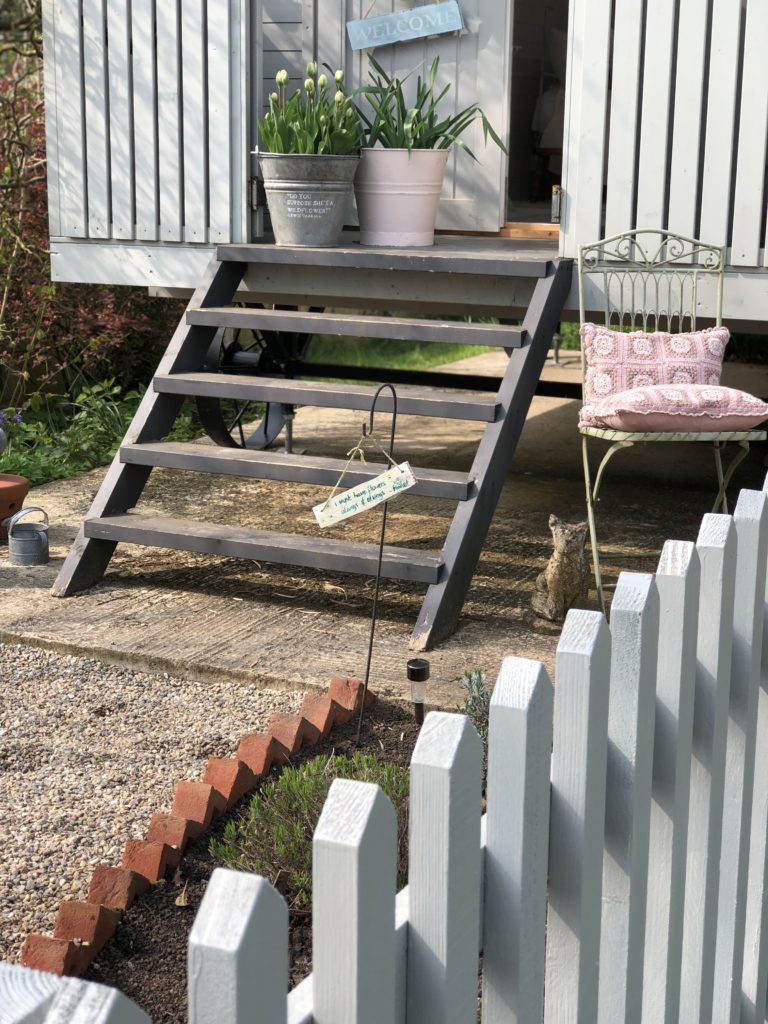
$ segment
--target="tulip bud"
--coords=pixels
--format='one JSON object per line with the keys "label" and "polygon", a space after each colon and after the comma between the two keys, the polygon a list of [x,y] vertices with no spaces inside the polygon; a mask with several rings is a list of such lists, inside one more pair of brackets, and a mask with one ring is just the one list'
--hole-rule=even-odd
{"label": "tulip bud", "polygon": [[306,91],[309,95],[313,94],[315,90],[315,84],[313,78],[307,78],[304,83],[304,87]]}
{"label": "tulip bud", "polygon": [[344,71],[340,69],[335,72],[334,78],[335,82],[340,86],[344,79]]}
{"label": "tulip bud", "polygon": [[273,92],[270,94],[270,98],[273,102],[277,103],[279,99],[278,93],[277,92]]}
{"label": "tulip bud", "polygon": [[279,87],[283,87],[287,85],[289,81],[289,75],[287,70],[283,69],[276,74],[276,83]]}
{"label": "tulip bud", "polygon": [[317,72],[317,64],[311,61],[307,63],[306,70],[307,75],[314,77]]}
{"label": "tulip bud", "polygon": [[325,74],[321,74],[318,78],[318,85],[320,89],[325,89],[327,86],[327,78]]}
{"label": "tulip bud", "polygon": [[336,104],[342,104],[345,100],[345,94],[340,90],[335,93],[334,99]]}

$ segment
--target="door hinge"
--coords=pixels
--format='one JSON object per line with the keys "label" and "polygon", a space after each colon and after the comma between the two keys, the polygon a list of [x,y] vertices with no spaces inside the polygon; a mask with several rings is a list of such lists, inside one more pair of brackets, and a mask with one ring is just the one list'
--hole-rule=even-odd
{"label": "door hinge", "polygon": [[249,201],[251,210],[256,211],[266,206],[266,194],[263,182],[260,178],[254,176],[249,179]]}

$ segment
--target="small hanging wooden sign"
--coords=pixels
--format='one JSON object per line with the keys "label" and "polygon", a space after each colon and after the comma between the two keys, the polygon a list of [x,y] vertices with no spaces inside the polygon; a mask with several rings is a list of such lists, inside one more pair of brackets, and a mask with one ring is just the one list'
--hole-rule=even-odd
{"label": "small hanging wooden sign", "polygon": [[461,31],[464,26],[462,14],[457,0],[443,0],[443,2],[418,6],[413,9],[370,18],[347,21],[347,29],[352,50],[369,49],[398,42],[442,34]]}
{"label": "small hanging wooden sign", "polygon": [[313,507],[313,512],[320,527],[331,526],[361,512],[366,511],[408,489],[414,486],[416,481],[407,461],[393,466],[385,472],[363,484],[351,488]]}

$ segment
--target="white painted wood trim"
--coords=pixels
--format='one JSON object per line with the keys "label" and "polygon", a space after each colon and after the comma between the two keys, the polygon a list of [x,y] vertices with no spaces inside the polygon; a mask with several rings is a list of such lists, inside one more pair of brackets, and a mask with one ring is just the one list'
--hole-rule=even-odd
{"label": "white painted wood trim", "polygon": [[768,499],[764,492],[741,490],[733,519],[737,537],[737,552],[730,687],[725,760],[721,861],[729,869],[720,872],[712,1020],[738,1024],[740,1016],[742,970],[750,822],[752,807],[755,758],[756,723],[768,551]]}
{"label": "white painted wood trim", "polygon": [[666,541],[656,573],[656,584],[659,596],[659,634],[654,743],[653,798],[651,809],[648,886],[642,1016],[643,1024],[676,1024],[679,1012],[690,775],[692,742],[700,570],[698,555],[692,542]]}
{"label": "white painted wood trim", "polygon": [[72,978],[60,979],[60,984],[45,1018],[45,1024],[151,1024],[150,1017],[118,991],[103,985]]}
{"label": "white painted wood trim", "polygon": [[62,979],[49,973],[34,970],[7,962],[0,962],[0,1005],[3,1009],[3,1024],[43,1024],[48,1009],[56,993],[63,983]]}
{"label": "white painted wood trim", "polygon": [[711,1024],[720,850],[726,731],[732,640],[736,536],[731,517],[711,514],[704,517],[697,541],[701,570],[691,778],[681,986],[680,1024]]}
{"label": "white painted wood trim", "polygon": [[120,239],[131,239],[135,237],[134,186],[135,182],[133,136],[133,111],[132,102],[133,82],[130,55],[130,37],[129,6],[122,0],[106,0],[108,31],[109,133],[111,180],[111,236]]}
{"label": "white painted wood trim", "polygon": [[552,736],[553,688],[543,663],[509,657],[504,660],[490,704],[484,900],[483,1024],[522,1024],[542,1020],[543,1011],[549,822],[549,773]]}
{"label": "white painted wood trim", "polygon": [[79,238],[87,236],[86,181],[86,169],[83,159],[84,143],[83,92],[81,73],[82,45],[81,30],[78,7],[70,2],[58,0],[53,9],[55,13],[55,52],[53,72],[55,76],[56,101],[60,220],[61,230],[71,237]]}
{"label": "white painted wood trim", "polygon": [[177,5],[173,3],[159,3],[156,11],[157,51],[164,56],[158,62],[158,166],[160,221],[159,240],[174,242],[183,240],[182,229],[182,116],[180,90],[181,72],[179,61],[180,28]]}
{"label": "white painted wood trim", "polygon": [[159,210],[157,184],[158,176],[157,95],[157,76],[155,42],[155,10],[156,0],[132,0],[131,10],[132,30],[133,118],[135,172],[136,236],[139,240],[154,241],[158,236]]}
{"label": "white painted wood trim", "polygon": [[637,122],[640,80],[640,59],[643,24],[643,0],[627,0],[616,8],[613,44],[612,73],[612,85],[608,158],[608,187],[606,199],[605,236],[612,236],[626,230],[633,217],[633,201],[636,183],[636,168]]}
{"label": "white painted wood trim", "polygon": [[476,1018],[478,954],[472,936],[479,936],[481,865],[480,828],[481,803],[482,743],[466,717],[433,711],[426,718],[415,747],[411,763],[409,842],[409,911],[407,1024],[425,1024],[432,1021],[468,1021]]}
{"label": "white painted wood trim", "polygon": [[547,925],[545,1012],[545,1024],[593,1024],[597,1019],[602,877],[611,639],[604,617],[599,612],[569,611],[557,649],[557,658],[551,786],[549,865],[549,899]]}
{"label": "white painted wood trim", "polygon": [[733,218],[731,260],[734,265],[757,266],[760,262],[760,244],[763,225],[761,217],[754,214],[760,210],[764,187],[768,136],[768,63],[765,59],[765,41],[768,37],[768,4],[750,0],[746,9],[746,18],[739,122],[740,126],[738,146]]}
{"label": "white painted wood trim", "polygon": [[206,111],[208,100],[205,73],[207,27],[203,19],[203,0],[190,0],[181,6],[181,55],[183,143],[182,149],[183,167],[183,221],[184,241],[192,243],[204,243],[209,241],[207,227],[208,218],[207,197],[209,192],[208,133]]}
{"label": "white painted wood trim", "polygon": [[216,867],[209,881],[189,935],[188,950],[188,984],[189,1024],[241,1024],[252,1017],[257,1005],[259,1024],[285,1024],[287,1008],[288,966],[288,908],[282,896],[263,878],[253,874]]}
{"label": "white painted wood trim", "polygon": [[88,188],[88,237],[103,238],[110,236],[111,218],[111,193],[109,131],[107,111],[107,103],[109,83],[106,47],[106,24],[103,0],[83,0],[83,49],[84,105],[86,148],[86,168]]}
{"label": "white painted wood trim", "polygon": [[143,287],[173,287],[195,289],[214,251],[214,246],[191,246],[167,243],[133,243],[111,240],[78,242],[71,239],[51,239],[51,264],[52,280],[61,281],[127,285]]}
{"label": "white painted wood trim", "polygon": [[612,662],[609,705],[602,905],[598,1015],[599,1024],[639,1024],[641,1017],[654,735],[656,671],[659,622],[659,600],[653,575],[622,572],[611,607]]}
{"label": "white painted wood trim", "polygon": [[235,0],[233,13],[231,0],[207,0],[207,47],[208,179],[210,183],[209,214],[210,240],[216,242],[232,239],[232,228],[235,138],[243,145],[241,126],[237,112],[230,58],[238,54],[232,51],[236,36],[239,43],[238,22],[238,4]]}
{"label": "white painted wood trim", "polygon": [[41,6],[43,51],[44,55],[44,77],[43,75],[46,143],[47,189],[49,233],[52,237],[61,233],[59,182],[58,122],[55,66],[56,52],[54,5],[53,0],[42,0]]}
{"label": "white painted wood trim", "polygon": [[363,1020],[372,1024],[395,1024],[395,908],[397,825],[394,807],[377,785],[336,778],[331,786],[313,837],[313,1013],[315,1024],[356,1024]]}

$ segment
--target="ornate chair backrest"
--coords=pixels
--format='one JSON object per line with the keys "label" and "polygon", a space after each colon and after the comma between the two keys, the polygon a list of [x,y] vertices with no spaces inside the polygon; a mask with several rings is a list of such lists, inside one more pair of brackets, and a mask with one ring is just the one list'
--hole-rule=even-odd
{"label": "ornate chair backrest", "polygon": [[[585,323],[585,306],[595,309],[595,297],[598,293],[603,307],[604,325],[617,329],[678,332],[695,329],[699,285],[708,279],[715,287],[715,323],[721,325],[725,249],[663,230],[636,229],[580,247],[578,257],[578,272],[580,323]],[[582,370],[586,374],[586,357],[582,348]],[[589,287],[593,278],[595,288]]]}

